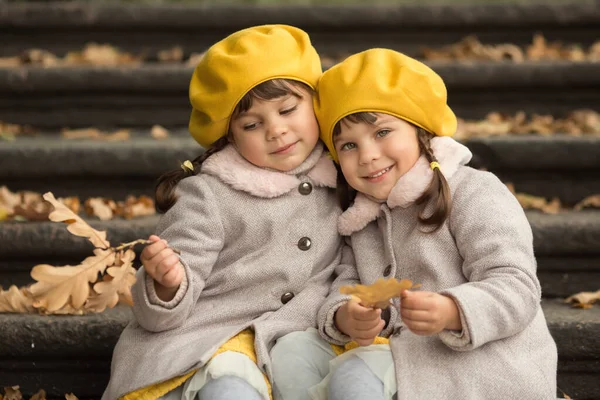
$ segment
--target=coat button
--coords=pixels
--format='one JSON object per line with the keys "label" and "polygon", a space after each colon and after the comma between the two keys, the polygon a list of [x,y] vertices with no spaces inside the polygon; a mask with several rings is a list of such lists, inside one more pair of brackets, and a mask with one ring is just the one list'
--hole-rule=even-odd
{"label": "coat button", "polygon": [[390,275],[392,270],[392,266],[390,265],[388,265],[385,269],[383,273],[384,276],[387,277]]}
{"label": "coat button", "polygon": [[298,248],[303,251],[307,251],[311,246],[312,244],[310,238],[306,237],[302,237],[298,242]]}
{"label": "coat button", "polygon": [[308,182],[303,182],[299,185],[298,189],[299,193],[303,195],[307,195],[311,193],[312,191],[312,184]]}
{"label": "coat button", "polygon": [[288,303],[288,302],[294,298],[294,294],[290,292],[285,292],[281,297],[281,302],[284,304]]}

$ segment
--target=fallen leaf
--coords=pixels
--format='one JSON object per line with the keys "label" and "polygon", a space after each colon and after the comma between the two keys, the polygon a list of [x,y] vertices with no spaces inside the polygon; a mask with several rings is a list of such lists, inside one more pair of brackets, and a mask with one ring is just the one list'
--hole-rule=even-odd
{"label": "fallen leaf", "polygon": [[159,125],[154,125],[151,129],[151,135],[154,139],[161,140],[167,139],[169,136],[169,131],[163,127]]}
{"label": "fallen leaf", "polygon": [[4,396],[4,400],[22,400],[22,395],[19,389],[19,386],[13,386],[11,387],[4,387],[5,394]]}
{"label": "fallen leaf", "polygon": [[593,303],[600,299],[600,290],[594,292],[581,292],[571,296],[565,299],[565,303],[571,303],[574,307],[585,308],[583,309],[591,308]]}
{"label": "fallen leaf", "polygon": [[65,399],[68,400],[78,400],[78,398],[72,393],[68,393],[70,394],[65,394]]}
{"label": "fallen leaf", "polygon": [[589,196],[588,196],[574,206],[575,211],[579,211],[585,208],[600,208],[600,194]]}
{"label": "fallen leaf", "polygon": [[159,61],[164,62],[181,62],[183,59],[183,50],[181,47],[177,46],[170,49],[159,51],[158,56],[157,56]]}
{"label": "fallen leaf", "polygon": [[90,198],[85,201],[84,206],[86,213],[91,216],[97,216],[101,220],[111,220],[117,207],[115,202],[113,200],[97,197],[95,198]]}
{"label": "fallen leaf", "polygon": [[358,298],[363,306],[384,309],[390,304],[390,300],[395,297],[399,297],[404,290],[412,289],[420,287],[420,285],[413,285],[412,280],[403,279],[399,281],[394,278],[386,280],[381,278],[371,285],[365,285],[359,284],[352,286],[342,286],[340,289],[340,293],[354,296]]}
{"label": "fallen leaf", "polygon": [[202,52],[204,53],[192,53],[189,58],[186,64],[189,66],[193,66],[195,67],[200,61],[204,55],[206,53]]}
{"label": "fallen leaf", "polygon": [[56,200],[51,192],[48,192],[42,196],[47,201],[51,203],[54,207],[54,211],[49,214],[49,219],[56,222],[64,222],[68,224],[67,229],[74,235],[87,238],[96,248],[109,248],[110,244],[106,239],[106,231],[97,231],[90,226],[82,219],[71,210],[61,203]]}
{"label": "fallen leaf", "polygon": [[107,141],[122,141],[130,139],[130,133],[128,129],[122,129],[111,133],[107,133],[103,132],[96,128],[85,128],[81,129],[74,129],[76,130],[65,129],[61,132],[61,136],[66,139],[89,139]]}
{"label": "fallen leaf", "polygon": [[23,313],[33,312],[35,309],[33,306],[33,298],[27,290],[23,288],[19,288],[13,285],[12,284],[6,292],[0,286],[0,312]]}
{"label": "fallen leaf", "polygon": [[46,400],[46,394],[45,390],[41,389],[39,391],[30,398],[30,400]]}
{"label": "fallen leaf", "polygon": [[156,213],[154,202],[150,197],[142,195],[138,197],[132,196],[128,196],[124,202],[118,202],[117,207],[116,214],[124,218],[129,219],[142,216],[153,215]]}
{"label": "fallen leaf", "polygon": [[88,298],[90,294],[90,283],[96,282],[99,274],[103,274],[108,266],[112,265],[115,259],[115,254],[113,250],[94,249],[94,256],[86,257],[79,266],[63,266],[57,267],[45,264],[36,265],[31,272],[31,277],[37,281],[29,289],[35,299],[33,305],[37,308],[41,308],[52,312],[60,309],[68,303],[75,309],[80,309]]}

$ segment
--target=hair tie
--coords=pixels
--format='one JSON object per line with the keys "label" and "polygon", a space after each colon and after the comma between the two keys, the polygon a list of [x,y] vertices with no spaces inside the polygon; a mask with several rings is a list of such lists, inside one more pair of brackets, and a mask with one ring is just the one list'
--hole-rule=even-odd
{"label": "hair tie", "polygon": [[440,165],[439,163],[434,161],[430,163],[430,168],[433,169],[431,170],[440,169]]}
{"label": "hair tie", "polygon": [[191,161],[189,160],[185,160],[181,165],[181,167],[184,171],[185,173],[188,170],[193,173],[194,171],[194,167]]}

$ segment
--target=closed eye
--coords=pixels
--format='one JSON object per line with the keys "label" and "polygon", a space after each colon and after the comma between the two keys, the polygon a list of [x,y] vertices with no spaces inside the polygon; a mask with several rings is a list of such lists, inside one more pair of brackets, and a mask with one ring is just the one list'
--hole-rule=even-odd
{"label": "closed eye", "polygon": [[245,124],[242,128],[246,131],[253,130],[257,128],[259,124],[258,122],[254,123]]}
{"label": "closed eye", "polygon": [[287,115],[293,112],[297,109],[297,105],[290,108],[280,111],[280,115]]}

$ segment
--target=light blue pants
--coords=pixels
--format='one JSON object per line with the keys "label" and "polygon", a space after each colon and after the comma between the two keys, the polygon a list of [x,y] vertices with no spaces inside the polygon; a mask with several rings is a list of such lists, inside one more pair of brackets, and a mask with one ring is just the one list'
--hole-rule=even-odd
{"label": "light blue pants", "polygon": [[[200,400],[262,400],[260,394],[251,385],[241,378],[234,376],[223,376],[219,378],[210,380],[198,393],[196,398]],[[183,389],[184,385],[181,386],[162,397],[158,400],[181,400],[183,395]]]}
{"label": "light blue pants", "polygon": [[[309,389],[321,382],[330,371],[330,363],[336,356],[328,342],[322,339],[316,330],[310,329],[303,332],[293,332],[279,339],[271,351],[271,358],[273,377],[273,394],[275,400],[310,400]],[[383,383],[376,377],[362,360],[353,357],[348,361],[357,360],[352,362],[346,362],[332,375],[329,386],[328,395],[330,400],[367,399],[377,400],[379,392],[383,400]],[[347,397],[349,391],[355,390],[358,396]]]}

